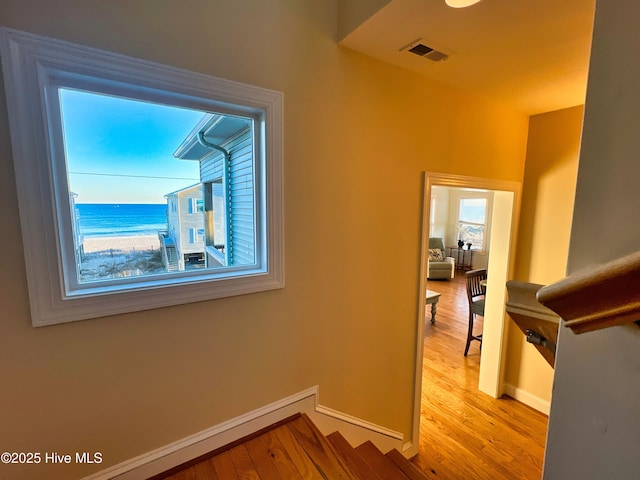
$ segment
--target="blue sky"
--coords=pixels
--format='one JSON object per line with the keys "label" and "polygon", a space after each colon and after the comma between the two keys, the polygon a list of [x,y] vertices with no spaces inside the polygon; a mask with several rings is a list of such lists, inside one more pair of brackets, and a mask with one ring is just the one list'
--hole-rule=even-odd
{"label": "blue sky", "polygon": [[486,199],[482,198],[466,198],[461,200],[460,207],[460,220],[466,222],[485,223],[486,207]]}
{"label": "blue sky", "polygon": [[60,93],[69,183],[71,191],[78,194],[77,203],[166,203],[163,195],[199,182],[199,166],[197,161],[175,159],[172,154],[202,117],[205,112],[178,108],[61,88]]}

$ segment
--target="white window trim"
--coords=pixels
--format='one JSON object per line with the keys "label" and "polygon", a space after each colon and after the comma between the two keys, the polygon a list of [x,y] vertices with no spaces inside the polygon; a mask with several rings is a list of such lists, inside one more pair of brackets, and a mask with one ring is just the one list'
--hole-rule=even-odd
{"label": "white window trim", "polygon": [[[171,67],[5,28],[0,28],[0,48],[7,100],[32,320],[35,327],[280,288],[284,286],[283,184],[283,98],[282,93]],[[69,79],[80,81],[83,77],[100,79],[111,90],[121,88],[124,93],[134,84],[137,94],[142,88],[150,100],[169,102],[179,96],[181,105],[201,109],[207,105],[220,111],[227,105],[233,105],[234,109],[243,108],[253,117],[259,112],[259,128],[265,141],[260,143],[257,155],[263,171],[256,181],[258,227],[257,232],[258,263],[251,269],[230,268],[205,274],[168,274],[137,281],[135,289],[124,291],[116,285],[83,289],[82,296],[68,291],[61,262],[73,257],[68,250],[74,247],[70,229],[66,228],[64,208],[69,204],[54,184],[60,173],[53,170],[61,164],[51,160],[49,126],[47,122],[45,90],[57,81]]]}

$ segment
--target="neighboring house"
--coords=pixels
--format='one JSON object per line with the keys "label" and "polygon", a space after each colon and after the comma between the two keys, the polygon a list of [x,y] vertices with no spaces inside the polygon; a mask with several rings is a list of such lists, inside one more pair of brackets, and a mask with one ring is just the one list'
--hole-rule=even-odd
{"label": "neighboring house", "polygon": [[254,145],[251,119],[233,116],[211,114],[205,116],[194,128],[174,153],[174,157],[184,160],[195,160],[200,162],[200,179],[203,187],[204,203],[204,249],[207,267],[222,266],[247,265],[255,263],[256,225],[254,210],[255,173],[253,168],[254,156]]}
{"label": "neighboring house", "polygon": [[70,193],[71,221],[72,225],[74,244],[74,251],[77,265],[80,265],[84,254],[84,235],[80,232],[79,221],[79,217],[80,215],[75,200],[79,195],[71,191]]}
{"label": "neighboring house", "polygon": [[165,265],[169,271],[204,267],[204,210],[203,187],[200,183],[165,195],[167,202],[167,221],[168,231],[160,233],[161,246]]}

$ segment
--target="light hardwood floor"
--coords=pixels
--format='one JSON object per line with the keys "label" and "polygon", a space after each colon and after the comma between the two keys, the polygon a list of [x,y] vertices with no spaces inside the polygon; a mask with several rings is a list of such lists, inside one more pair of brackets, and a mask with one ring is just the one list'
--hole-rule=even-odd
{"label": "light hardwood floor", "polygon": [[[547,424],[547,416],[507,397],[496,399],[477,391],[480,354],[479,342],[472,342],[468,356],[463,356],[467,330],[468,308],[463,274],[458,272],[454,281],[428,281],[428,288],[442,294],[437,306],[436,325],[431,325],[429,308],[425,320],[425,328],[421,417],[420,450],[413,462],[431,479],[506,479],[541,479]],[[482,316],[476,323],[477,334],[482,330]]]}
{"label": "light hardwood floor", "polygon": [[[541,475],[547,420],[546,416],[512,399],[493,399],[477,390],[480,353],[478,342],[473,342],[467,357],[463,357],[466,335],[468,310],[463,274],[451,281],[429,282],[429,288],[441,293],[435,326],[430,323],[430,311],[426,315],[425,326],[420,452],[412,461],[429,479],[456,480],[488,479],[495,480],[539,479]],[[349,467],[346,473],[326,459],[324,446],[318,452],[315,443],[305,440],[312,437],[299,419],[292,423],[285,422],[198,459],[184,466],[156,476],[152,480],[249,479],[267,479],[290,480],[299,478],[324,479],[352,478]],[[410,475],[385,475],[378,465],[359,478],[416,478]],[[481,317],[476,326],[479,332],[482,326]]]}
{"label": "light hardwood floor", "polygon": [[340,480],[427,480],[396,448],[384,454],[368,440],[354,449],[338,431],[325,437],[305,414],[299,414],[186,464],[151,478],[150,480]]}

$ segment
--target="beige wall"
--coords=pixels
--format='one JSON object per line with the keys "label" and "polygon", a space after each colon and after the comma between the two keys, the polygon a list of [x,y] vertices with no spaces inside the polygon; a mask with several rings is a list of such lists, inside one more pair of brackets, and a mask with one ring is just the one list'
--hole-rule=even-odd
{"label": "beige wall", "polygon": [[[565,277],[578,163],[583,107],[578,106],[530,117],[521,213],[514,279],[546,285]],[[507,358],[505,370],[505,382],[519,389],[523,393],[535,396],[544,402],[550,402],[553,377],[553,370],[533,346],[526,342],[524,334],[514,323],[510,321],[507,349]]]}
{"label": "beige wall", "polygon": [[390,2],[390,0],[338,0],[337,37],[340,41],[365,21]]}
{"label": "beige wall", "polygon": [[0,445],[11,451],[102,451],[105,463],[97,467],[0,467],[0,478],[51,479],[75,477],[128,459],[317,384],[324,405],[410,435],[414,378],[419,269],[422,172],[426,170],[519,181],[523,176],[528,118],[493,103],[440,86],[404,70],[385,65],[335,45],[337,1],[320,0],[162,1],[6,0],[0,3],[0,22],[8,26],[282,91],[285,97],[285,235],[286,287],[281,290],[35,329],[31,327],[4,95],[0,95],[0,202],[3,206],[3,259],[0,277],[2,344],[0,355]]}

